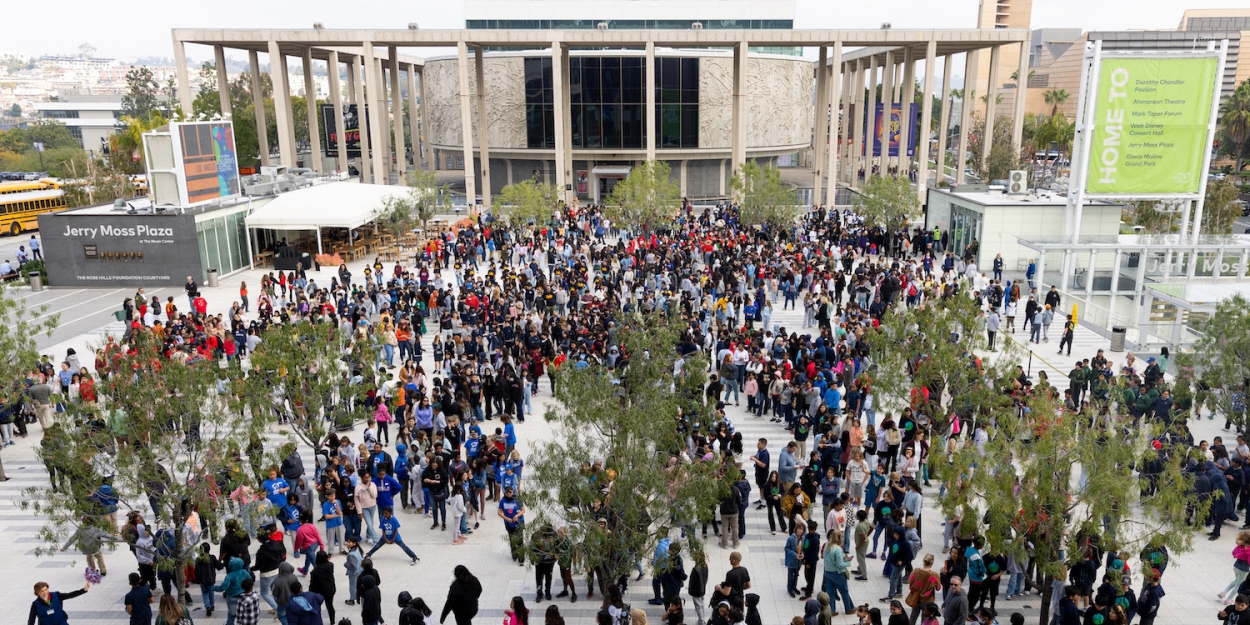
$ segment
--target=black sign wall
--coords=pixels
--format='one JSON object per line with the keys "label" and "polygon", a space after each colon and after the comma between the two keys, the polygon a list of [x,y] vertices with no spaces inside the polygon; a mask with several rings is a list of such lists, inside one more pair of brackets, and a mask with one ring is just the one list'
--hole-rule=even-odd
{"label": "black sign wall", "polygon": [[[347,157],[361,157],[361,139],[360,121],[357,104],[346,104],[343,109]],[[324,155],[328,157],[337,157],[339,136],[333,104],[319,104],[322,119]],[[368,112],[366,106],[365,131],[368,137]]]}
{"label": "black sign wall", "polygon": [[194,215],[163,215],[103,215],[51,213],[39,216],[40,235],[50,284],[59,287],[182,286],[188,276],[194,276],[198,282],[202,272]]}

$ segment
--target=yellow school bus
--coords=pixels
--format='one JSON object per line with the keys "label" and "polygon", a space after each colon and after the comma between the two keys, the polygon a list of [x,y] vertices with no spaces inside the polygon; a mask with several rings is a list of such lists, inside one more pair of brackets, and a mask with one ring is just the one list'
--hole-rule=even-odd
{"label": "yellow school bus", "polygon": [[62,209],[67,207],[64,192],[58,183],[48,180],[41,181],[0,183],[0,232],[17,235],[26,230],[33,230],[38,228],[37,218],[40,214]]}

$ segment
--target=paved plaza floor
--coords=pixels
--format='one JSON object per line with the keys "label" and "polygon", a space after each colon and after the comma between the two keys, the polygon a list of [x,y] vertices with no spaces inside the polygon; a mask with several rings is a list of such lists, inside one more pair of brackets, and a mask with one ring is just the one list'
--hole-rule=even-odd
{"label": "paved plaza floor", "polygon": [[[548,602],[534,607],[534,568],[518,566],[509,560],[503,525],[492,512],[464,545],[451,545],[451,532],[431,531],[421,515],[400,514],[405,541],[422,559],[414,568],[397,548],[381,549],[373,558],[382,575],[383,613],[388,623],[397,622],[396,597],[401,590],[425,599],[437,614],[442,608],[455,565],[464,564],[480,578],[484,589],[477,623],[498,623],[512,595],[524,596],[539,619]],[[43,520],[18,507],[26,488],[47,488],[48,478],[35,453],[41,434],[38,424],[30,426],[30,436],[0,453],[10,480],[0,485],[0,599],[17,613],[1,622],[25,621],[34,583],[41,580],[64,592],[82,587],[84,559],[73,551],[50,557],[35,556]],[[1175,555],[1162,583],[1167,591],[1157,623],[1180,624],[1212,622],[1219,607],[1214,595],[1233,577],[1231,553],[1236,531],[1230,522],[1220,541],[1210,542],[1198,534],[1192,553]],[[754,582],[751,591],[760,595],[761,620],[767,625],[788,624],[793,616],[803,614],[803,603],[787,597],[782,559],[785,534],[770,535],[765,511],[751,507],[745,518],[746,538],[739,549]],[[127,619],[122,600],[127,589],[126,574],[136,569],[134,557],[124,548],[105,554],[110,575],[86,595],[65,603],[72,624],[100,623]],[[121,324],[111,320],[111,314],[133,290],[94,289],[72,297],[96,298],[64,314],[72,319],[85,316],[99,323],[71,334],[60,333],[56,344],[41,344],[41,352],[60,360],[70,346],[85,355],[89,346],[99,344],[106,333],[120,334]],[[1082,327],[1077,330],[1073,356],[1056,355],[1057,337],[1037,348],[1032,363],[1032,374],[1045,367],[1054,382],[1065,375],[1077,357],[1091,357],[1108,342]],[[740,408],[730,405],[728,412],[749,445],[762,436],[768,439],[774,462],[788,438],[780,425],[745,414],[745,397]],[[524,456],[553,433],[541,416],[551,398],[545,379],[534,401],[535,417],[518,426],[519,448]],[[226,311],[237,295],[239,280],[245,280],[258,293],[261,273],[258,269],[225,278],[219,287],[202,289],[213,313]],[[926,491],[921,556],[932,552],[941,566],[942,529],[933,488]],[[849,583],[854,602],[885,608],[877,599],[886,595],[888,580],[880,575],[880,560],[869,560],[869,581]],[[597,595],[593,602],[556,599],[569,624],[592,624],[599,605]],[[998,602],[1001,623],[1007,623],[1009,614],[1019,610],[1035,623],[1040,605],[1037,595]],[[661,608],[647,605],[651,590],[650,577],[629,586],[628,602],[647,611],[651,623],[659,622]],[[338,615],[360,624],[359,608],[342,605],[347,596],[341,556],[334,556],[339,591],[335,599]],[[711,583],[722,581],[730,554],[712,542],[707,547]],[[52,289],[32,296],[25,287],[15,293],[35,303],[46,301],[55,309],[60,298],[77,289]],[[1223,434],[1222,423],[1205,419],[1193,425],[1195,438],[1208,439]],[[797,330],[802,324],[802,312],[776,310],[773,322]],[[205,618],[198,592],[193,592],[196,622],[225,622],[224,601],[212,618]],[[277,428],[268,433],[269,449],[288,434]],[[329,285],[332,272],[309,273],[318,284]],[[425,338],[425,368],[432,366],[428,334]],[[838,615],[834,623],[855,623],[854,616]],[[577,575],[578,593],[585,593],[585,576]],[[353,275],[361,275],[363,262],[352,263]],[[693,610],[687,605],[687,623],[695,623]],[[1123,354],[1108,353],[1112,362],[1122,362]],[[1134,587],[1140,586],[1140,571],[1134,569]],[[1010,338],[1023,342],[1026,335],[1020,331]],[[314,456],[305,449],[301,456],[310,463]],[[162,289],[179,298],[182,289]],[[561,587],[557,574],[553,591]]]}

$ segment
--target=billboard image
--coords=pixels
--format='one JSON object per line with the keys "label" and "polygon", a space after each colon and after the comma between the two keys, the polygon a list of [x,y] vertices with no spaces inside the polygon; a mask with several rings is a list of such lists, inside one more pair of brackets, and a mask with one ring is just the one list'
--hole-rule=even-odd
{"label": "billboard image", "polygon": [[240,182],[232,126],[230,122],[211,122],[183,123],[174,124],[180,147],[181,165],[185,179],[186,205],[194,205],[240,193]]}
{"label": "billboard image", "polygon": [[[344,128],[342,135],[346,142],[347,157],[352,158],[361,157],[361,122],[356,104],[343,104]],[[328,157],[336,157],[340,135],[333,104],[320,104],[320,111],[322,120],[324,155]],[[367,107],[365,125],[367,132]]]}
{"label": "billboard image", "polygon": [[1094,106],[1086,191],[1091,194],[1112,195],[1150,194],[1197,194],[1202,180],[1204,159],[1209,150],[1208,129],[1215,92],[1219,59],[1215,57],[1135,58],[1107,57],[1102,60]]}
{"label": "billboard image", "polygon": [[[899,156],[899,147],[902,142],[902,120],[904,119],[903,104],[899,103],[892,103],[888,127],[885,126],[884,103],[877,103],[872,123],[876,124],[873,143],[873,156],[882,156],[882,140],[888,141],[888,156]],[[917,107],[908,103],[906,116],[910,123],[910,127],[914,129],[917,123]],[[917,133],[912,131],[905,153],[908,157],[914,156],[917,139]],[[865,119],[865,135],[867,135],[869,120]],[[867,149],[866,145],[861,149],[862,153],[866,153]]]}

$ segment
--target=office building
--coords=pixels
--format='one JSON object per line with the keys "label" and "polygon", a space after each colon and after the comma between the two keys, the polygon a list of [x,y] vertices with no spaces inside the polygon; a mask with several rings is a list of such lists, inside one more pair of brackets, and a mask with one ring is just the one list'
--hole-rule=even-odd
{"label": "office building", "polygon": [[121,95],[61,95],[57,101],[33,103],[40,118],[54,120],[65,125],[74,137],[84,149],[94,154],[101,154],[110,137],[116,133],[116,128],[122,112]]}

